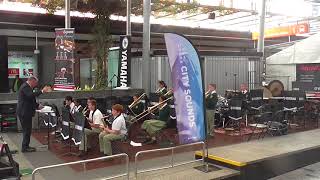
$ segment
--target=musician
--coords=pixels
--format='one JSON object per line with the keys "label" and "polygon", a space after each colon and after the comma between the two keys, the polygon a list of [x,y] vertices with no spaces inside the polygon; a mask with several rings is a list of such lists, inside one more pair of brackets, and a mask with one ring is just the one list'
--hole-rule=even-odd
{"label": "musician", "polygon": [[135,115],[137,115],[143,112],[144,110],[144,106],[143,102],[140,102],[142,101],[137,98],[141,97],[137,94],[133,96],[133,98],[134,102],[139,101],[139,102],[135,104],[137,105],[134,105],[131,109]]}
{"label": "musician", "polygon": [[65,99],[65,106],[69,111],[72,115],[73,113],[74,115],[75,105],[73,101],[73,98],[70,96],[66,96]]}
{"label": "musician", "polygon": [[76,99],[74,100],[75,108],[74,112],[82,112],[84,108],[82,106],[80,103],[80,100],[78,99]]}
{"label": "musician", "polygon": [[161,80],[159,82],[158,80],[158,85],[159,87],[156,92],[156,94],[159,94],[157,95],[162,96],[167,93],[167,86],[165,82]]}
{"label": "musician", "polygon": [[90,110],[88,108],[88,104],[92,101],[96,101],[94,97],[90,97],[87,99],[87,103],[86,107],[83,108],[82,112],[84,116],[88,118],[89,116]]}
{"label": "musician", "polygon": [[88,148],[90,148],[90,142],[88,141],[88,137],[94,135],[94,134],[98,134],[103,130],[99,127],[103,126],[104,127],[105,125],[103,119],[103,115],[99,109],[97,109],[97,104],[95,100],[90,100],[88,104],[88,108],[90,112],[88,117],[87,120],[90,126],[91,127],[86,127],[84,130],[84,136],[79,147],[79,149],[81,152],[79,155],[80,157],[86,155]]}
{"label": "musician", "polygon": [[247,84],[241,84],[240,87],[240,89],[242,97],[245,97],[243,98],[247,99],[248,93],[248,88]]}
{"label": "musician", "polygon": [[111,129],[107,126],[103,128],[103,131],[99,134],[99,138],[100,152],[107,156],[112,155],[112,151],[111,142],[116,140],[120,140],[124,139],[127,134],[127,131],[125,119],[122,113],[124,109],[123,106],[119,104],[116,104],[112,106],[112,115],[114,119],[112,123],[112,125]]}
{"label": "musician", "polygon": [[216,91],[216,84],[209,84],[208,86],[208,90],[206,93],[205,99],[206,101],[206,115],[207,129],[207,133],[209,136],[213,136],[214,126],[214,122],[216,105],[218,101],[218,97]]}
{"label": "musician", "polygon": [[[170,116],[170,109],[167,103],[165,103],[159,107],[159,116],[154,119],[144,121],[141,127],[141,128],[147,132],[149,136],[147,139],[146,143],[151,144],[156,142],[156,138],[155,137],[156,133],[166,127]],[[159,99],[159,104],[166,100],[167,99],[163,96],[160,96]]]}

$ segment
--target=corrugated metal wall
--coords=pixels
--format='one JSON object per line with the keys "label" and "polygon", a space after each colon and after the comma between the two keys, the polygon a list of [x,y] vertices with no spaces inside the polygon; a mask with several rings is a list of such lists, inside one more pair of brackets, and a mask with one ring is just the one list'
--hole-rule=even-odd
{"label": "corrugated metal wall", "polygon": [[[243,83],[252,84],[252,87],[260,82],[260,68],[261,64],[259,58],[255,58],[240,56],[205,56],[201,58],[204,69],[205,79],[205,85],[206,87],[209,83],[213,83],[217,84],[217,89],[219,94],[223,95],[226,89],[234,89],[234,74],[236,74],[236,88],[239,89],[240,84]],[[157,80],[164,80],[170,88],[172,87],[171,82],[171,77],[170,68],[169,64],[168,57],[164,56],[159,56],[155,57],[152,57],[150,66],[151,70],[151,91],[155,91],[157,88]],[[142,86],[141,77],[143,81],[142,74],[142,58],[132,58],[132,88],[141,88]]]}

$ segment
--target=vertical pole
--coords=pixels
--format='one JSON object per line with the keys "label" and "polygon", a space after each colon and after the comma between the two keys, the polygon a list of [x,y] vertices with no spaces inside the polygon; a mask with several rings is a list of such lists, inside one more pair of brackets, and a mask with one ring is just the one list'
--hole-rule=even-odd
{"label": "vertical pole", "polygon": [[261,52],[264,53],[264,34],[265,24],[266,8],[266,0],[261,0],[261,11],[260,18],[259,35],[258,44],[257,48],[257,52]]}
{"label": "vertical pole", "polygon": [[143,27],[143,53],[142,68],[143,66],[142,73],[142,78],[143,76],[142,83],[142,87],[148,95],[149,92],[150,94],[151,86],[150,88],[151,83],[150,70],[150,24],[151,4],[151,0],[144,0],[143,3],[143,16],[144,20]]}
{"label": "vertical pole", "polygon": [[127,0],[127,15],[126,30],[126,35],[131,35],[131,0]]}
{"label": "vertical pole", "polygon": [[70,0],[65,0],[65,28],[69,28],[71,27],[70,12]]}

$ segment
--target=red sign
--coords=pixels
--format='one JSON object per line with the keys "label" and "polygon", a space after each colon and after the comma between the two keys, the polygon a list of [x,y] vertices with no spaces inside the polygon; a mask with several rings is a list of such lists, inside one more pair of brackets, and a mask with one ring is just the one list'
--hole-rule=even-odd
{"label": "red sign", "polygon": [[9,68],[8,71],[8,75],[10,76],[14,76],[19,75],[19,68]]}

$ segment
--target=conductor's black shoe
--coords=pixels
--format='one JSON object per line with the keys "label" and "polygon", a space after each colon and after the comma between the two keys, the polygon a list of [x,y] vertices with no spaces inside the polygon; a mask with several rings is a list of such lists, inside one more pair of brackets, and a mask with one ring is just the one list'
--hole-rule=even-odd
{"label": "conductor's black shoe", "polygon": [[25,153],[31,152],[35,152],[37,150],[34,148],[25,148],[27,149],[22,149],[22,152]]}
{"label": "conductor's black shoe", "polygon": [[28,146],[30,147],[26,148],[29,149],[36,151],[36,148]]}

